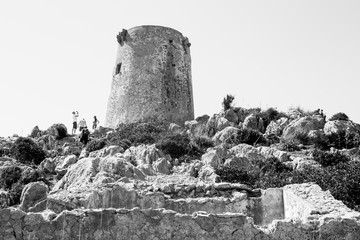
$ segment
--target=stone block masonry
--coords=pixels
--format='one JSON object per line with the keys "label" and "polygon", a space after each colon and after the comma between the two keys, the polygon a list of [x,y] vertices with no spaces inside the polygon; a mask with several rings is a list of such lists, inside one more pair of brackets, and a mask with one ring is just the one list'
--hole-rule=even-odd
{"label": "stone block masonry", "polygon": [[152,119],[165,120],[183,125],[185,121],[194,119],[194,112],[192,88],[190,46],[189,40],[179,32],[170,28],[158,26],[140,26],[121,31],[117,37],[119,45],[115,65],[113,71],[113,76],[110,94],[108,102],[105,125],[114,128],[121,123],[129,123],[144,120]]}

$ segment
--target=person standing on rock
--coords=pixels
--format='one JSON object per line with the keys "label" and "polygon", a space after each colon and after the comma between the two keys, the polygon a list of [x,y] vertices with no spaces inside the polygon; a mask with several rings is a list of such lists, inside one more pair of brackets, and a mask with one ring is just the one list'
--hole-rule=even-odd
{"label": "person standing on rock", "polygon": [[84,119],[80,120],[79,125],[79,130],[81,131],[85,128],[87,127],[85,119],[83,118]]}
{"label": "person standing on rock", "polygon": [[90,133],[86,126],[83,128],[82,128],[80,136],[80,142],[83,143],[84,148],[85,147],[89,140],[89,137]]}
{"label": "person standing on rock", "polygon": [[72,134],[75,134],[76,133],[77,125],[77,119],[79,115],[77,110],[76,112],[74,111],[72,112],[73,118],[73,123]]}
{"label": "person standing on rock", "polygon": [[95,130],[97,126],[98,123],[99,125],[99,122],[96,116],[94,116],[94,119],[92,129]]}

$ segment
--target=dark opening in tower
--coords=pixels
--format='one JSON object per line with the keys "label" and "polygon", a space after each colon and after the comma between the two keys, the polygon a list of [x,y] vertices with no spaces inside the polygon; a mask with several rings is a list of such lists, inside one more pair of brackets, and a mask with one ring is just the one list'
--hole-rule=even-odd
{"label": "dark opening in tower", "polygon": [[116,69],[116,71],[115,75],[119,74],[120,72],[122,63],[118,63]]}

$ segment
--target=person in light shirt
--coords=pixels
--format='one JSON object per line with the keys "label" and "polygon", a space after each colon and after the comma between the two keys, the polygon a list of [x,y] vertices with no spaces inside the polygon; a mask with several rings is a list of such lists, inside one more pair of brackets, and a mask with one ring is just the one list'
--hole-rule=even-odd
{"label": "person in light shirt", "polygon": [[81,131],[85,128],[87,127],[85,119],[83,118],[84,119],[80,120],[79,125],[79,130]]}
{"label": "person in light shirt", "polygon": [[73,119],[73,123],[72,134],[75,134],[77,129],[77,121],[78,115],[79,117],[78,111],[73,111],[72,114]]}

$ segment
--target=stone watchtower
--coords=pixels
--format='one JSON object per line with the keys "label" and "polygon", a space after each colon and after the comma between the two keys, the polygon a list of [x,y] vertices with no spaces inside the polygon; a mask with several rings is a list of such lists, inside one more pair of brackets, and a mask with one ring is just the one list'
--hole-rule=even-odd
{"label": "stone watchtower", "polygon": [[141,120],[152,119],[166,120],[172,122],[183,125],[185,121],[194,119],[194,112],[192,86],[191,71],[190,42],[179,32],[170,28],[158,26],[139,26],[126,30],[122,30],[117,37],[118,47],[116,62],[113,72],[113,77],[111,86],[111,90],[108,102],[105,125],[109,127],[115,127],[120,123],[129,123]]}

